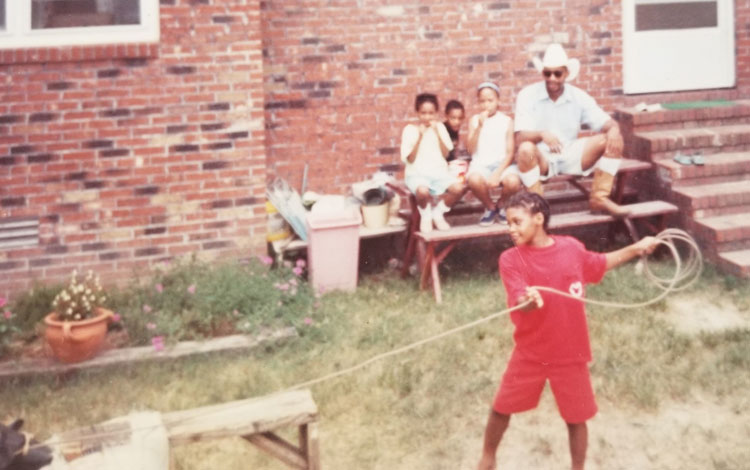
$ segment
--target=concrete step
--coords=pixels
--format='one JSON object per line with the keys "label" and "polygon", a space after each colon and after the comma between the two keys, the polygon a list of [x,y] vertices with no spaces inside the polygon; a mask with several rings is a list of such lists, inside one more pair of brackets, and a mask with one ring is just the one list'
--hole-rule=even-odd
{"label": "concrete step", "polygon": [[750,184],[746,181],[736,181],[723,183],[703,184],[673,188],[671,192],[671,200],[684,211],[684,215],[696,218],[744,212],[750,213]]}
{"label": "concrete step", "polygon": [[744,249],[742,250],[730,251],[719,253],[717,260],[720,269],[736,276],[746,278],[750,278],[750,249]]}
{"label": "concrete step", "polygon": [[643,131],[673,128],[689,128],[737,124],[750,121],[750,100],[734,100],[732,105],[676,110],[663,109],[658,111],[646,112],[637,111],[634,107],[625,107],[617,109],[614,114],[615,118],[623,128],[637,131]]}
{"label": "concrete step", "polygon": [[658,175],[663,183],[670,184],[673,188],[688,185],[721,183],[745,180],[750,180],[750,152],[730,152],[710,153],[702,152],[706,163],[702,166],[681,164],[671,159],[663,159],[655,161]]}
{"label": "concrete step", "polygon": [[640,156],[644,159],[649,157],[654,161],[666,158],[671,158],[679,151],[691,153],[696,150],[708,150],[726,152],[732,152],[750,150],[750,124],[733,124],[721,126],[680,129],[668,129],[642,132],[638,131],[635,135],[628,153],[629,157]]}

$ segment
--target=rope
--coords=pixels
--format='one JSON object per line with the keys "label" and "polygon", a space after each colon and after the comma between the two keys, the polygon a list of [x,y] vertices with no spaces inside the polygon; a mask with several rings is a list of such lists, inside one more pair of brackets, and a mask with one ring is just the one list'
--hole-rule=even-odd
{"label": "rope", "polygon": [[379,354],[361,363],[321,377],[297,384],[275,393],[281,393],[311,386],[331,379],[357,371],[371,364],[395,355],[397,355],[416,348],[420,346],[454,334],[487,322],[501,316],[522,308],[526,306],[530,301],[515,306],[515,307],[500,311],[490,315],[432,336],[398,348],[384,353]]}
{"label": "rope", "polygon": [[[649,281],[662,291],[659,295],[649,300],[636,303],[622,303],[581,298],[562,291],[542,286],[534,286],[537,290],[548,292],[587,303],[611,308],[632,309],[641,308],[659,302],[671,293],[683,290],[690,286],[699,278],[703,268],[703,261],[700,249],[694,239],[683,230],[671,228],[661,232],[655,237],[661,245],[667,247],[675,263],[674,275],[670,278],[664,278],[657,275],[649,266],[648,257],[642,256],[636,267]],[[684,242],[689,249],[684,264],[675,242]]]}
{"label": "rope", "polygon": [[[683,290],[695,282],[699,277],[703,268],[703,261],[700,249],[692,237],[681,229],[668,229],[661,232],[655,237],[660,244],[667,247],[675,262],[674,275],[670,278],[659,277],[649,266],[647,256],[643,255],[638,262],[646,278],[662,291],[659,295],[647,301],[629,304],[582,298],[554,289],[542,286],[531,286],[538,290],[552,293],[591,304],[614,308],[630,309],[641,308],[655,303],[663,299],[672,292]],[[379,354],[353,366],[313,379],[301,382],[273,393],[272,395],[283,393],[305,387],[309,387],[362,369],[374,363],[471,328],[523,308],[532,300],[498,312],[398,348]],[[52,445],[58,446],[72,442],[82,442],[120,435],[122,431],[94,434],[68,440],[59,440]],[[684,242],[689,250],[684,263],[675,242]],[[131,430],[136,431],[154,429],[153,425]],[[205,416],[195,415],[184,419],[187,421]],[[37,444],[30,448],[40,447],[45,444]]]}

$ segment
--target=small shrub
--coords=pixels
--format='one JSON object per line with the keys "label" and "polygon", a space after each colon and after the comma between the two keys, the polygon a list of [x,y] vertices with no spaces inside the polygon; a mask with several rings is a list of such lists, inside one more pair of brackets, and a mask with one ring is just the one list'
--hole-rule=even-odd
{"label": "small shrub", "polygon": [[59,284],[51,285],[35,284],[30,290],[23,292],[20,296],[15,299],[11,310],[14,316],[14,323],[22,333],[24,335],[33,336],[36,326],[42,321],[44,317],[52,311],[52,302],[57,293],[61,291],[63,285]]}
{"label": "small shrub", "polygon": [[241,332],[248,333],[256,332],[259,328],[274,327],[299,323],[311,314],[314,304],[314,294],[304,278],[304,261],[294,265],[288,263],[272,270],[270,258],[260,257],[244,262],[231,262],[220,264],[210,264],[194,261],[174,266],[167,270],[156,274],[145,283],[114,296],[113,309],[119,314],[132,342],[136,344],[153,344],[154,338],[164,338],[168,341],[197,339]]}

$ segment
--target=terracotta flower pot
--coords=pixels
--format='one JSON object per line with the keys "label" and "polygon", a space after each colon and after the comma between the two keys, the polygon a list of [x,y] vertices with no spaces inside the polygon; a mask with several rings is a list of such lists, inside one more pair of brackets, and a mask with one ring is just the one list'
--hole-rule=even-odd
{"label": "terracotta flower pot", "polygon": [[62,362],[69,363],[81,362],[89,359],[98,353],[106,336],[108,323],[113,314],[110,310],[98,307],[96,316],[92,318],[78,321],[63,322],[57,319],[57,313],[50,313],[44,319],[45,327],[45,340],[50,347],[55,357]]}

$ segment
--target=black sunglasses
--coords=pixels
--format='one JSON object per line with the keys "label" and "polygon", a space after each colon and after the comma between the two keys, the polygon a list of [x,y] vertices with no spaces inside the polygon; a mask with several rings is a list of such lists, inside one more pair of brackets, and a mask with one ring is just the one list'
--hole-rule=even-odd
{"label": "black sunglasses", "polygon": [[541,73],[543,73],[544,77],[549,78],[554,74],[555,78],[560,78],[563,76],[564,72],[559,70],[555,71],[545,70]]}

